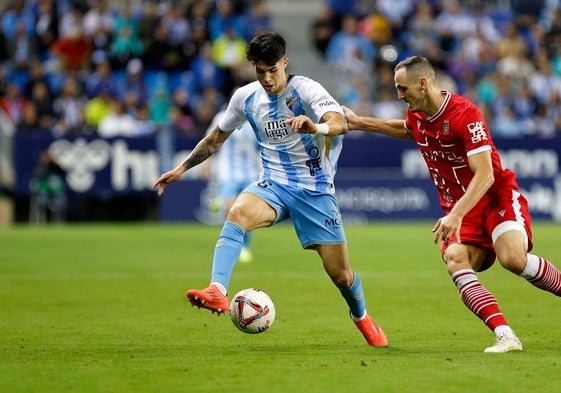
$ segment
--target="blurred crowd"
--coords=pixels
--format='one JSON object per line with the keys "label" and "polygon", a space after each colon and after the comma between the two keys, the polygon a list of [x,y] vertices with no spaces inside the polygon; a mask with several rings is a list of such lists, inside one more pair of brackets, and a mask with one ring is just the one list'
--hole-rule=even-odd
{"label": "blurred crowd", "polygon": [[12,0],[0,5],[0,119],[4,127],[16,132],[48,132],[55,136],[96,134],[103,137],[122,136],[132,137],[147,135],[169,127],[175,132],[197,137],[202,135],[235,86],[254,80],[245,58],[245,46],[255,34],[273,29],[264,0]]}
{"label": "blurred crowd", "polygon": [[[55,136],[97,134],[104,137],[148,135],[164,128],[193,137],[200,137],[235,87],[255,79],[244,54],[247,43],[256,33],[274,29],[264,0],[11,0],[0,9],[0,119],[4,127],[17,132],[48,132]],[[362,114],[383,117],[402,117],[405,106],[397,101],[393,81],[393,64],[407,56],[419,53],[429,58],[436,67],[443,87],[469,97],[481,107],[495,136],[512,138],[530,135],[549,137],[561,132],[561,0],[374,0],[326,0],[311,29],[313,45],[329,65],[337,84],[334,94],[341,102]]]}
{"label": "blurred crowd", "polygon": [[393,79],[393,67],[397,61],[411,55],[424,55],[435,65],[442,87],[468,97],[480,106],[495,137],[519,138],[531,135],[547,138],[561,133],[561,1],[557,0],[478,0],[465,1],[453,0],[326,0],[322,11],[312,25],[312,39],[317,50],[325,59],[338,82],[337,94],[341,102],[362,114],[386,118],[403,117],[404,105],[397,100]]}

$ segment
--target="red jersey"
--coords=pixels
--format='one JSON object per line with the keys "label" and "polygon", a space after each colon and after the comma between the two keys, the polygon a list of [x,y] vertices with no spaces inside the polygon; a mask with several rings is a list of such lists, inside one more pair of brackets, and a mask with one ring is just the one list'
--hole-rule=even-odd
{"label": "red jersey", "polygon": [[408,110],[405,127],[412,131],[421,153],[428,167],[431,177],[439,192],[441,206],[447,214],[459,199],[463,196],[474,174],[468,165],[468,157],[484,151],[490,151],[495,179],[494,183],[473,210],[477,210],[496,198],[499,193],[510,192],[518,189],[513,171],[503,169],[499,155],[493,142],[487,125],[480,110],[469,99],[443,90],[445,99],[438,111],[432,116],[427,116],[421,112],[413,112]]}

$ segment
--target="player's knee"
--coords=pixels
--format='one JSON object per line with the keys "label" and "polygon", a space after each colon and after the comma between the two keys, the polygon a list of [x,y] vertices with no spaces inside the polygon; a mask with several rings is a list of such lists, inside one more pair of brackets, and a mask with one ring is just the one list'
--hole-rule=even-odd
{"label": "player's knee", "polygon": [[353,283],[354,277],[352,271],[342,270],[336,271],[327,271],[333,283],[339,288],[345,289],[351,287]]}
{"label": "player's knee", "polygon": [[508,249],[496,254],[500,263],[504,268],[518,275],[521,274],[525,267],[527,262],[527,255],[525,251],[519,250]]}
{"label": "player's knee", "polygon": [[443,259],[446,265],[448,273],[451,275],[459,270],[472,268],[468,261],[465,254],[453,248],[448,248],[444,254]]}

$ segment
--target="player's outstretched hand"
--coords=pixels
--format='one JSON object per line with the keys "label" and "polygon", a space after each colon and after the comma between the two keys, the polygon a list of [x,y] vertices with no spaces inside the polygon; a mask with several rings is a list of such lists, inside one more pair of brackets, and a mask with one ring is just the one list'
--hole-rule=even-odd
{"label": "player's outstretched hand", "polygon": [[345,106],[342,106],[348,125],[348,127],[349,131],[358,129],[358,117],[354,111],[349,108]]}
{"label": "player's outstretched hand", "polygon": [[160,196],[162,195],[166,186],[167,185],[178,180],[181,176],[182,173],[176,168],[161,175],[160,178],[155,181],[152,187],[153,189],[157,189],[157,195]]}
{"label": "player's outstretched hand", "polygon": [[308,117],[304,115],[300,115],[295,117],[286,119],[283,121],[291,127],[293,132],[310,133],[315,133],[317,128],[313,121]]}

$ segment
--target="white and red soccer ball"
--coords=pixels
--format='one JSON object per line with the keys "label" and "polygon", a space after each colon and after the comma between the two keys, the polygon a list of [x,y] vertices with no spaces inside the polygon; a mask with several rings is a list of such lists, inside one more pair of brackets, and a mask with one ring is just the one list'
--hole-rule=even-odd
{"label": "white and red soccer ball", "polygon": [[242,290],[235,294],[230,303],[230,316],[233,323],[238,329],[245,333],[252,334],[262,333],[270,328],[274,321],[275,317],[275,306],[268,294],[261,290],[256,288],[248,288]]}

